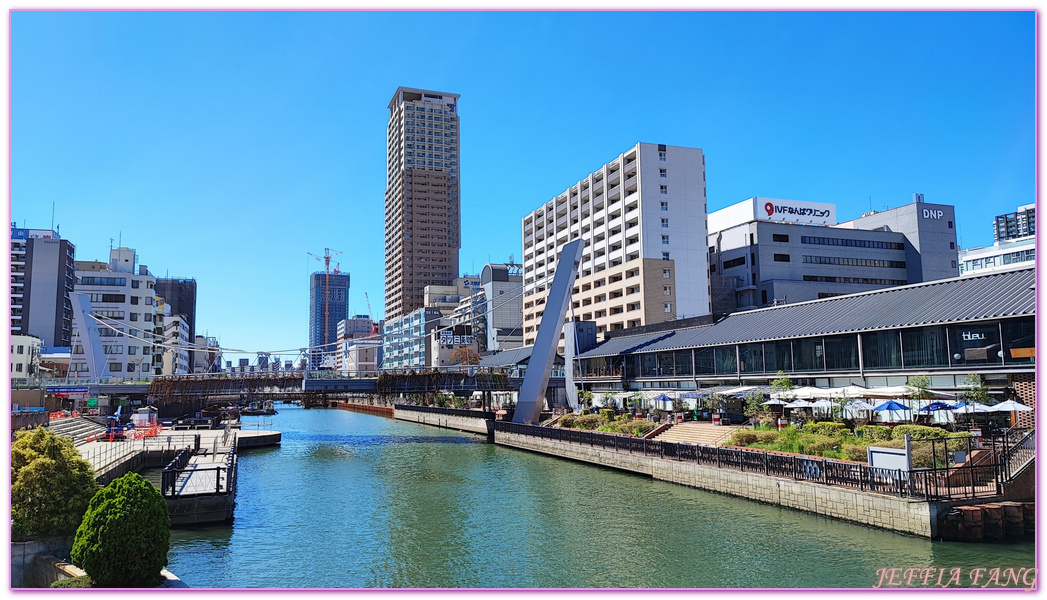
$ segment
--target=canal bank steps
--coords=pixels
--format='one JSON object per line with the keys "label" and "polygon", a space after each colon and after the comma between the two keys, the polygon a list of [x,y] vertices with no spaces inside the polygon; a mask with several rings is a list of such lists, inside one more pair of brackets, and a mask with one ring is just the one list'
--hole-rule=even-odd
{"label": "canal bank steps", "polygon": [[87,442],[88,438],[104,433],[106,429],[105,426],[85,417],[70,417],[62,419],[51,421],[47,427],[56,435],[71,439],[75,445],[79,446]]}
{"label": "canal bank steps", "polygon": [[652,439],[667,442],[714,446],[722,445],[736,430],[748,428],[744,426],[717,426],[710,423],[695,421],[674,424],[666,430]]}

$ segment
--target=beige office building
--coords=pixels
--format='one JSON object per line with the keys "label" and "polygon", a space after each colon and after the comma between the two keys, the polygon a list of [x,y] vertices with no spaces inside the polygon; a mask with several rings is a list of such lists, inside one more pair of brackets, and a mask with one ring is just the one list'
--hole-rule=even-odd
{"label": "beige office building", "polygon": [[701,149],[639,143],[525,217],[522,222],[523,234],[524,345],[533,345],[560,251],[567,241],[585,239],[584,251],[566,320],[596,321],[598,337],[606,332],[710,313],[704,156]]}
{"label": "beige office building", "polygon": [[461,234],[460,229],[459,130],[457,107],[459,95],[399,87],[388,105],[390,116],[387,131],[387,188],[385,198],[385,319],[395,319],[424,305],[424,290],[427,285],[448,285],[458,274]]}

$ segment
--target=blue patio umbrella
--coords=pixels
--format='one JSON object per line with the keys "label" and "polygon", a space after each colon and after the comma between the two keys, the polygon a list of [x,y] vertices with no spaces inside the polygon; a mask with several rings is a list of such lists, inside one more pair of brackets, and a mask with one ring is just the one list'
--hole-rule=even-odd
{"label": "blue patio umbrella", "polygon": [[901,404],[893,400],[890,400],[872,409],[875,411],[890,411],[907,410],[911,410],[906,406]]}
{"label": "blue patio umbrella", "polygon": [[920,411],[930,411],[951,410],[955,410],[956,407],[946,403],[939,401],[935,401],[920,409]]}

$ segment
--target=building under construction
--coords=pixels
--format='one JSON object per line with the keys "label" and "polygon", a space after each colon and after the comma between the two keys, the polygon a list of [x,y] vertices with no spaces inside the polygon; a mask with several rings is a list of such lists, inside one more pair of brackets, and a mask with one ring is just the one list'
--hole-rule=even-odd
{"label": "building under construction", "polygon": [[337,324],[348,317],[350,276],[346,273],[320,271],[310,274],[309,359],[311,369],[318,369],[326,356],[334,356],[337,342]]}

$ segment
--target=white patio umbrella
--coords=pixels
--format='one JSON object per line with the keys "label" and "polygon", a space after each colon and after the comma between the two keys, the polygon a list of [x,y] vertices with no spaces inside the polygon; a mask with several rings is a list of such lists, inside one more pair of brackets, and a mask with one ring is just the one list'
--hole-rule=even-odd
{"label": "white patio umbrella", "polygon": [[855,410],[873,410],[875,407],[871,404],[865,402],[861,400],[854,400],[846,405],[846,407]]}
{"label": "white patio umbrella", "polygon": [[1032,411],[1033,408],[1019,403],[1013,400],[1009,400],[990,407],[990,412],[1000,412],[1023,411]]}
{"label": "white patio umbrella", "polygon": [[779,399],[775,399],[771,399],[766,401],[761,404],[766,405],[783,405],[788,404],[784,401]]}
{"label": "white patio umbrella", "polygon": [[793,408],[791,409],[800,408],[810,408],[815,405],[807,400],[799,399],[784,405],[784,408]]}

